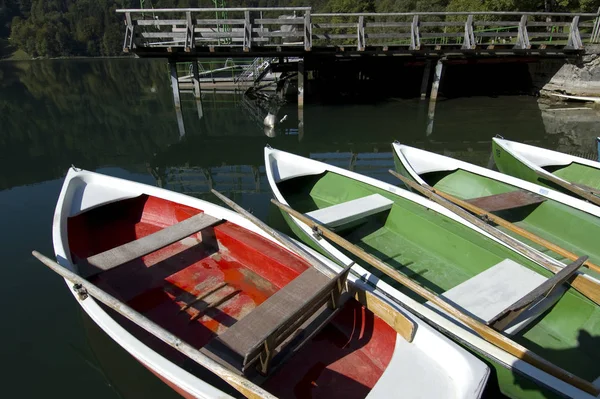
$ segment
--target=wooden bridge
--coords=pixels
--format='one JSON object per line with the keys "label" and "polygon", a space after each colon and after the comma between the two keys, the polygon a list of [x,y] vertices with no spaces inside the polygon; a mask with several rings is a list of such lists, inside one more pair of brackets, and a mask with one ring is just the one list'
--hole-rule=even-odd
{"label": "wooden bridge", "polygon": [[[352,13],[312,13],[310,7],[282,7],[278,8],[224,8],[136,9],[121,9],[116,11],[124,15],[126,29],[123,50],[141,57],[195,58],[204,57],[308,56],[329,55],[343,56],[372,55],[419,55],[424,56],[513,54],[546,55],[582,52],[589,45],[600,43],[600,10],[596,13],[479,12]],[[226,14],[226,19],[214,16]]]}

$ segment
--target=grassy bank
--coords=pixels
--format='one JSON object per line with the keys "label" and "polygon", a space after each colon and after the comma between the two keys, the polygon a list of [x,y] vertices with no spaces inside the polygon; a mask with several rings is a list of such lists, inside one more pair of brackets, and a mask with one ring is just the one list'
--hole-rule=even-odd
{"label": "grassy bank", "polygon": [[21,60],[28,60],[32,58],[26,53],[12,46],[9,40],[5,38],[0,38],[0,60],[14,60],[12,61]]}

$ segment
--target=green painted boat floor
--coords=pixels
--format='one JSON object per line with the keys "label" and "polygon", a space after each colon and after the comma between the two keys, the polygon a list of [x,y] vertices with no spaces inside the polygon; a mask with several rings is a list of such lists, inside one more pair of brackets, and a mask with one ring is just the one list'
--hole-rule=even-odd
{"label": "green painted boat floor", "polygon": [[545,167],[544,169],[565,180],[573,183],[582,184],[593,188],[600,189],[600,170],[589,166],[573,162],[570,164],[565,166]]}
{"label": "green painted boat floor", "polygon": [[[600,218],[575,209],[551,200],[548,200],[540,204],[532,205],[495,213],[496,215],[549,241],[580,256],[587,255],[593,263],[600,264],[600,246],[597,241],[600,236]],[[479,197],[504,193],[516,190],[516,187],[482,176],[463,170],[431,173],[421,176],[424,180],[437,189],[462,199],[471,199]],[[566,259],[504,228],[499,228],[508,234],[518,239],[564,263],[570,263]],[[600,278],[600,274],[583,267],[582,271],[596,278]]]}
{"label": "green painted boat floor", "polygon": [[[369,185],[329,172],[319,175],[295,178],[278,184],[279,190],[293,208],[304,213],[376,193],[383,195],[395,202],[390,212],[368,218],[363,223],[338,232],[349,240],[439,295],[505,259],[511,259],[547,277],[551,274],[536,264],[474,231],[415,203]],[[582,378],[592,381],[600,375],[600,370],[597,366],[600,360],[600,311],[597,306],[570,288],[559,301],[528,327],[511,338]],[[512,188],[491,185],[487,187],[470,187],[472,196],[490,195]],[[385,277],[386,282],[406,293],[406,289]],[[382,274],[370,269],[376,276]],[[301,239],[307,240],[307,236],[302,234]]]}

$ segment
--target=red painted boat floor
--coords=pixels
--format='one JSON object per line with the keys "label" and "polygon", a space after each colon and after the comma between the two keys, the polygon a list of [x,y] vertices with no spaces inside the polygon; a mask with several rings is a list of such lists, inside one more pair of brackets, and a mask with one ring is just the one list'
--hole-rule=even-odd
{"label": "red painted boat floor", "polygon": [[[200,348],[243,317],[310,266],[293,254],[254,233],[229,222],[224,222],[146,256],[90,278],[96,284],[193,346]],[[297,354],[271,376],[263,386],[279,397],[364,397],[376,383],[389,362],[395,345],[396,332],[354,300],[348,302],[336,318],[319,333]],[[142,196],[100,207],[71,218],[68,223],[69,243],[74,261],[82,259],[145,236],[197,214],[200,210],[152,197]],[[190,308],[181,311],[188,303]]]}

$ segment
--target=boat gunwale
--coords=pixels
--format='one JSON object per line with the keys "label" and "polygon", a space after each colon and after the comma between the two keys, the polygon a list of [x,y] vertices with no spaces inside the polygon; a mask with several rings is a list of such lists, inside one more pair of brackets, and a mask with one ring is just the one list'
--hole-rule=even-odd
{"label": "boat gunwale", "polygon": [[[441,311],[416,301],[375,276],[356,262],[352,268],[362,276],[364,280],[380,289],[390,296],[401,302],[404,307],[428,322],[435,324],[436,328],[457,341],[483,356],[490,357],[496,362],[509,369],[531,377],[549,389],[571,397],[582,397],[593,398],[593,396],[523,361],[490,343],[479,336],[459,322]],[[285,205],[289,204],[277,187],[274,177],[273,165],[270,157],[275,154],[281,154],[288,157],[299,158],[305,162],[315,163],[327,172],[336,173],[351,179],[374,186],[407,199],[452,219],[504,246],[535,263],[534,261],[438,204],[412,192],[363,175],[321,162],[272,148],[267,146],[265,150],[265,156],[266,174],[272,191],[276,199]],[[317,245],[332,257],[345,264],[349,264],[352,260],[324,239],[317,240],[309,227],[290,215],[289,218]],[[539,254],[549,258],[546,254]]]}
{"label": "boat gunwale", "polygon": [[[556,163],[551,166],[568,166],[573,163],[575,163],[587,166],[600,171],[600,162],[553,150],[524,143],[519,142],[496,137],[492,138],[494,142],[513,155],[521,157],[521,151],[518,150],[518,147],[525,147],[525,148],[538,150],[540,149],[550,153],[555,154],[560,157],[566,158],[569,162],[565,163]],[[516,147],[513,151],[507,147],[507,144]],[[528,159],[527,162],[537,166],[530,161]],[[520,153],[515,154],[516,150]],[[539,167],[544,171],[544,168]]]}

